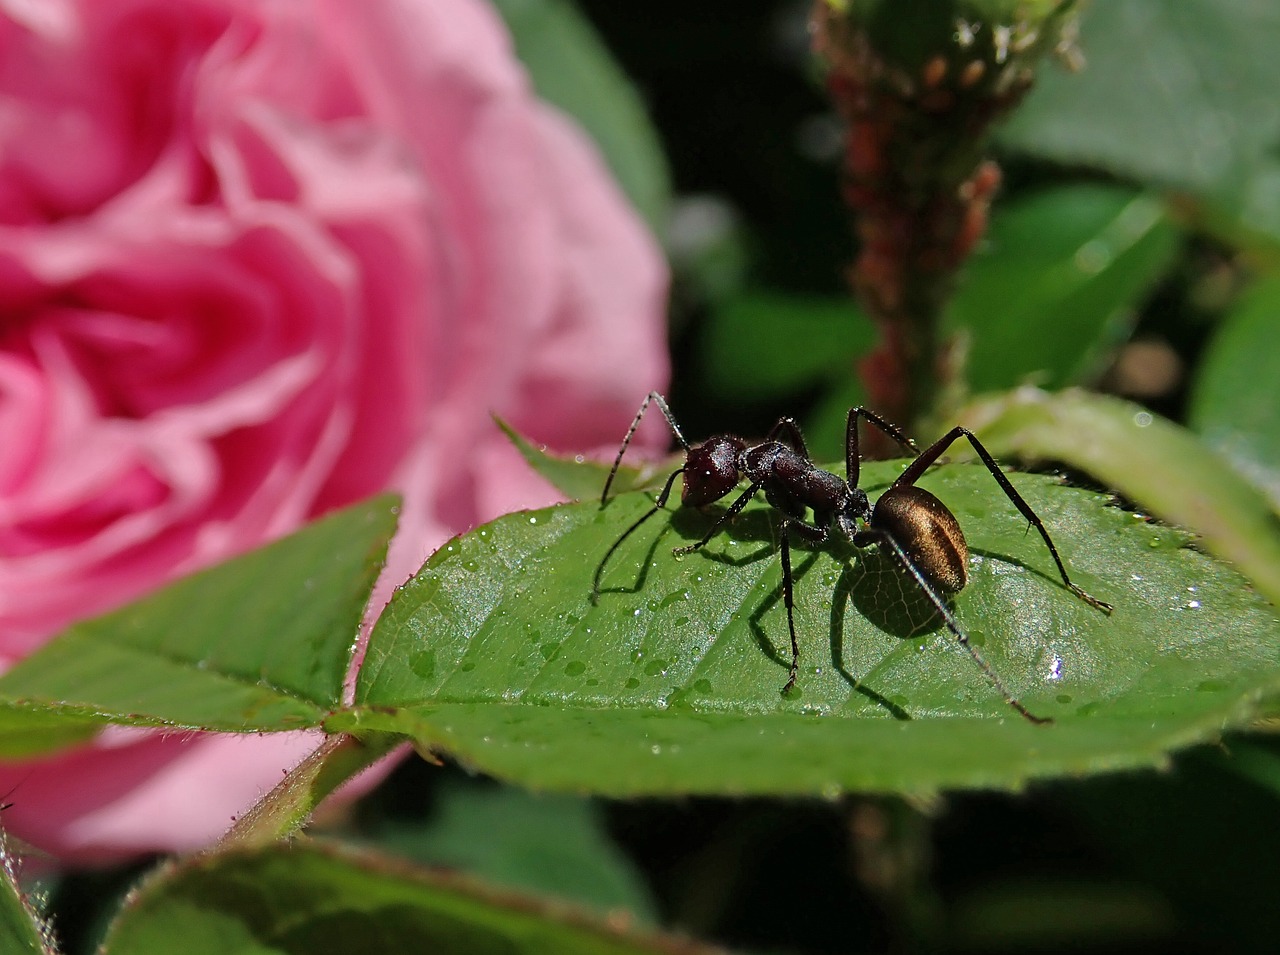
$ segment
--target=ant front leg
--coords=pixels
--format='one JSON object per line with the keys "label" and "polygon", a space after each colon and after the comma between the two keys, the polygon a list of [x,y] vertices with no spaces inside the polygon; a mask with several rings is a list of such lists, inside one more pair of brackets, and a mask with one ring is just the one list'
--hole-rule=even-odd
{"label": "ant front leg", "polygon": [[1002,694],[1006,703],[1031,722],[1041,724],[1052,722],[1051,718],[1039,717],[1030,712],[1008,689],[987,661],[971,643],[967,634],[935,588],[893,536],[882,529],[867,527],[854,538],[855,546],[863,547],[873,544],[879,545],[881,550],[888,549],[900,565],[913,579],[948,628],[980,668],[994,687]]}
{"label": "ant front leg", "polygon": [[910,455],[917,455],[918,449],[914,442],[898,427],[865,408],[859,406],[850,408],[847,416],[846,433],[846,480],[851,488],[858,487],[860,476],[860,461],[858,419],[864,418],[884,434],[906,449]]}
{"label": "ant front leg", "polygon": [[741,494],[708,530],[701,539],[693,544],[675,548],[673,554],[680,556],[696,551],[708,543],[713,536],[728,522],[734,519],[745,507],[761,487],[757,484],[752,484]]}
{"label": "ant front leg", "polygon": [[[624,455],[650,404],[656,404],[666,421],[677,441],[686,453],[690,450],[690,446],[681,431],[663,396],[656,391],[652,391],[645,398],[625,435],[606,481],[601,498],[601,507],[607,503],[609,489],[620,467]],[[671,486],[669,481],[662,498],[663,502]]]}
{"label": "ant front leg", "polygon": [[1113,610],[1112,605],[1096,598],[1071,581],[1065,566],[1047,529],[1039,517],[1011,483],[994,458],[973,433],[958,425],[920,454],[897,479],[891,487],[912,486],[937,459],[957,440],[962,437],[967,439],[1001,489],[1027,521],[1037,529],[1054,560],[1064,584],[1070,591],[1090,605],[1109,615]]}
{"label": "ant front leg", "polygon": [[591,599],[593,605],[598,602],[601,588],[601,581],[604,569],[612,556],[617,550],[639,527],[660,510],[664,508],[676,479],[684,472],[685,468],[681,467],[670,475],[652,507],[623,532],[620,536],[608,549],[597,566],[593,579],[593,585]]}

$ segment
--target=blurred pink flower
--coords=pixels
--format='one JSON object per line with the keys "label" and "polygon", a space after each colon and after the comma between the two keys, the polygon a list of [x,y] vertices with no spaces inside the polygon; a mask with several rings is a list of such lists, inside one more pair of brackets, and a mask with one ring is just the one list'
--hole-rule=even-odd
{"label": "blurred pink flower", "polygon": [[[0,664],[20,658],[69,622],[125,602],[155,585],[289,531],[313,516],[391,486],[408,496],[384,589],[406,577],[444,537],[508,510],[553,500],[490,423],[491,410],[552,447],[583,448],[615,443],[643,393],[666,379],[662,313],[666,278],[660,255],[579,129],[532,95],[499,18],[478,0],[0,0],[0,564]],[[4,827],[56,855],[92,862],[138,851],[194,848],[210,840],[316,742],[304,733],[265,738],[178,737],[116,729],[88,748],[0,772],[0,790],[17,785]]]}

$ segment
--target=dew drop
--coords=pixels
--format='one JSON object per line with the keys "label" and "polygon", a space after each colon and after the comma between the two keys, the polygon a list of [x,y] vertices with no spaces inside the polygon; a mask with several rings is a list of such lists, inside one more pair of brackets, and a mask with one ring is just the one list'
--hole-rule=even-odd
{"label": "dew drop", "polygon": [[1049,670],[1048,679],[1052,681],[1058,681],[1062,679],[1063,659],[1059,656],[1054,654]]}

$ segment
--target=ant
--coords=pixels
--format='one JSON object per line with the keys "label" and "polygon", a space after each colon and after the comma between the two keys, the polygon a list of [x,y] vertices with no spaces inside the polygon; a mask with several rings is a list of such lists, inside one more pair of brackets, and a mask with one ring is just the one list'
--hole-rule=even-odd
{"label": "ant", "polygon": [[[790,546],[791,533],[813,544],[824,544],[831,536],[859,548],[875,545],[892,555],[923,593],[948,628],[1011,707],[1033,724],[1052,721],[1032,714],[1009,690],[973,645],[942,596],[958,593],[968,582],[968,547],[956,516],[935,496],[915,483],[957,439],[966,438],[1006,496],[1043,539],[1066,587],[1087,604],[1109,615],[1114,608],[1073,583],[1044,524],[1001,470],[999,464],[969,429],[956,426],[922,452],[901,429],[861,406],[848,410],[845,441],[847,479],[817,467],[810,458],[799,426],[792,417],[780,417],[761,443],[753,445],[734,435],[718,434],[693,447],[687,441],[662,395],[652,391],[644,400],[624,438],[601,495],[602,508],[626,450],[651,403],[657,406],[686,455],[684,464],[668,477],[652,508],[636,521],[609,549],[597,570],[594,591],[597,596],[602,569],[623,540],[666,504],[677,476],[684,474],[682,505],[701,508],[727,497],[745,479],[750,483],[696,543],[673,549],[675,555],[689,554],[701,548],[762,489],[769,504],[782,513],[780,550],[783,590],[791,647],[789,677],[781,692],[787,693],[796,683],[799,653],[793,614],[793,585]],[[859,419],[864,419],[909,452],[915,458],[873,505],[860,487]]]}

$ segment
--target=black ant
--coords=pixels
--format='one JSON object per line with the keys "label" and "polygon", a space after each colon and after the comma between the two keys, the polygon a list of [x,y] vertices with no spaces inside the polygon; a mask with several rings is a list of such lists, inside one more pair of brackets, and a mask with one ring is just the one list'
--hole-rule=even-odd
{"label": "black ant", "polygon": [[[761,488],[769,504],[784,514],[780,534],[783,593],[789,629],[792,658],[784,694],[796,684],[799,652],[794,623],[790,533],[818,545],[832,536],[859,548],[875,544],[891,554],[924,594],[930,604],[1011,707],[1033,723],[1051,722],[1030,712],[1009,691],[970,640],[941,595],[958,593],[968,582],[968,547],[956,517],[938,498],[915,483],[957,439],[966,438],[1010,501],[1043,538],[1066,587],[1083,601],[1109,615],[1113,608],[1072,582],[1045,525],[1009,481],[994,458],[970,430],[957,426],[922,452],[902,430],[862,406],[848,411],[846,431],[847,480],[816,466],[810,458],[799,426],[791,417],[780,418],[760,444],[752,445],[733,435],[716,435],[693,447],[687,442],[662,395],[652,391],[645,399],[626,434],[602,492],[602,508],[626,450],[650,403],[657,405],[686,455],[684,464],[669,476],[652,507],[611,546],[597,569],[594,592],[598,595],[600,576],[611,555],[628,536],[666,504],[676,478],[683,473],[682,505],[702,508],[727,496],[744,478],[750,483],[696,543],[673,549],[676,555],[688,554],[704,546],[728,522],[735,518]],[[873,505],[858,484],[860,473],[858,422],[861,417],[916,457]]]}

